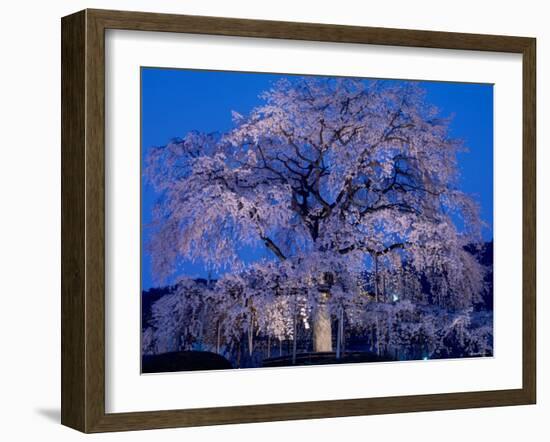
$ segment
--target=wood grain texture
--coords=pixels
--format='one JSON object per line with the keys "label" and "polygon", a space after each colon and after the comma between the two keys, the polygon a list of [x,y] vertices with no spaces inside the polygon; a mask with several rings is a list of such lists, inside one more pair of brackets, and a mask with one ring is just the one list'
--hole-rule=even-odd
{"label": "wood grain texture", "polygon": [[528,396],[531,403],[536,403],[536,39],[531,39],[523,50],[523,168],[523,305],[523,388]]}
{"label": "wood grain texture", "polygon": [[89,432],[98,425],[105,413],[105,83],[105,71],[104,28],[101,21],[93,18],[93,14],[86,10],[86,43],[85,48],[87,69],[86,70],[86,172],[85,188],[86,202],[86,297],[86,376],[86,426],[85,431]]}
{"label": "wood grain texture", "polygon": [[523,37],[488,35],[429,31],[368,27],[260,20],[150,13],[119,11],[87,10],[94,19],[101,21],[106,29],[116,29],[220,35],[314,41],[401,46],[484,51],[514,52],[521,53],[530,39]]}
{"label": "wood grain texture", "polygon": [[[531,38],[297,23],[98,10],[87,10],[62,18],[62,423],[84,432],[96,432],[316,418],[528,404],[536,401],[536,294],[536,202],[535,154],[536,108],[535,93],[536,51],[535,40]],[[104,34],[106,29],[119,29],[284,39],[520,53],[523,57],[523,388],[508,390],[279,404],[111,414],[105,414],[105,118],[105,67]]]}
{"label": "wood grain texture", "polygon": [[84,223],[85,209],[84,179],[85,175],[85,162],[84,158],[85,146],[85,59],[83,49],[85,38],[85,12],[80,12],[63,19],[62,34],[62,127],[61,188],[62,196],[61,203],[62,261],[61,265],[62,293],[61,313],[62,323],[61,343],[62,355],[61,367],[62,381],[62,392],[61,423],[79,429],[85,428],[85,383],[84,379],[85,367],[85,286],[85,227]]}

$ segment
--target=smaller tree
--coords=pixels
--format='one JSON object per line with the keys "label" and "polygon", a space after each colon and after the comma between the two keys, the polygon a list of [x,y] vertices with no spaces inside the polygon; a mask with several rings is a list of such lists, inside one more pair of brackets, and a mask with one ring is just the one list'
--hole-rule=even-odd
{"label": "smaller tree", "polygon": [[173,292],[165,295],[152,305],[152,323],[156,352],[160,353],[183,350],[191,350],[201,335],[204,325],[204,315],[206,304],[208,298],[206,285],[186,277],[177,283]]}

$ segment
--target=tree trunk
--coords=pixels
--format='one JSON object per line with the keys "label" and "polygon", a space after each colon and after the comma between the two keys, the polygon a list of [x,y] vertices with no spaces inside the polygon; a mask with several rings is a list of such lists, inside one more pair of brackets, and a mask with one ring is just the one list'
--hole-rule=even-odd
{"label": "tree trunk", "polygon": [[247,333],[248,347],[248,352],[250,356],[252,356],[253,350],[253,331],[254,333],[253,325],[251,322],[248,327]]}
{"label": "tree trunk", "polygon": [[336,353],[336,358],[338,359],[342,357],[344,340],[343,336],[344,332],[344,323],[343,325],[344,317],[344,311],[342,307],[341,307],[338,314],[337,337],[336,346],[337,344]]}
{"label": "tree trunk", "polygon": [[294,304],[293,326],[293,334],[292,355],[292,364],[295,365],[296,363],[297,338],[297,313],[296,300]]}
{"label": "tree trunk", "polygon": [[340,341],[341,347],[342,354],[344,352],[345,340],[345,335],[344,328],[345,322],[344,309],[342,308],[340,312],[340,326],[341,328],[340,333],[341,343]]}
{"label": "tree trunk", "polygon": [[332,352],[332,335],[330,314],[327,306],[325,302],[320,302],[315,311],[313,321],[313,352]]}
{"label": "tree trunk", "polygon": [[217,332],[216,349],[216,353],[220,354],[221,338],[221,326],[220,321],[218,321],[217,326]]}
{"label": "tree trunk", "polygon": [[380,356],[381,352],[380,343],[380,329],[379,322],[380,321],[376,320],[376,352],[377,356]]}
{"label": "tree trunk", "polygon": [[386,282],[385,273],[383,273],[382,276],[382,293],[383,301],[386,302],[387,302],[386,293]]}
{"label": "tree trunk", "polygon": [[375,264],[375,301],[378,302],[379,302],[379,295],[378,276],[378,255],[375,254],[375,260],[374,258]]}
{"label": "tree trunk", "polygon": [[340,358],[341,346],[341,324],[340,313],[338,314],[337,329],[336,348],[336,359],[338,359]]}

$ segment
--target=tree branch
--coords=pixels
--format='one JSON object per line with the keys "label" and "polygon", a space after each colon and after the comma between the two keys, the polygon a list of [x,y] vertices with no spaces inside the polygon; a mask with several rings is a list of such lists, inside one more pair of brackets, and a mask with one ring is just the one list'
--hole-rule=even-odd
{"label": "tree branch", "polygon": [[363,250],[374,256],[380,256],[385,254],[393,250],[398,249],[404,249],[407,243],[403,242],[399,243],[395,243],[389,246],[388,246],[381,250],[376,250],[367,246],[364,244],[354,244],[347,247],[338,251],[341,254],[345,254],[350,252],[354,250]]}
{"label": "tree branch", "polygon": [[262,235],[260,236],[267,248],[269,249],[282,261],[286,260],[286,256],[285,256],[277,245],[268,237]]}

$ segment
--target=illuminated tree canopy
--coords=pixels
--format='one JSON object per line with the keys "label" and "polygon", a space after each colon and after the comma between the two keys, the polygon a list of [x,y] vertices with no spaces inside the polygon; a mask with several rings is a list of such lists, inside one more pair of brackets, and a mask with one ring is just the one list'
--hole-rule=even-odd
{"label": "illuminated tree canopy", "polygon": [[[457,154],[465,149],[461,141],[449,137],[449,121],[425,101],[423,91],[417,83],[392,83],[345,78],[309,78],[280,80],[261,96],[264,103],[245,116],[233,112],[234,129],[222,134],[189,133],[149,152],[145,174],[159,196],[154,215],[152,240],[149,245],[154,271],[162,279],[175,276],[178,259],[198,260],[213,268],[230,268],[219,280],[203,285],[184,280],[171,298],[155,304],[157,342],[169,342],[185,326],[192,337],[205,336],[204,321],[208,316],[217,349],[247,333],[250,353],[254,346],[254,336],[260,335],[275,339],[292,339],[299,327],[312,328],[313,351],[333,351],[332,328],[336,320],[338,353],[344,324],[369,335],[378,352],[422,346],[424,354],[440,351],[452,333],[467,332],[471,355],[490,352],[489,330],[470,328],[470,313],[484,291],[485,270],[470,249],[481,243],[481,224],[477,202],[459,189]],[[273,257],[250,264],[240,258],[241,247],[264,248]],[[175,312],[192,309],[176,319]]]}

